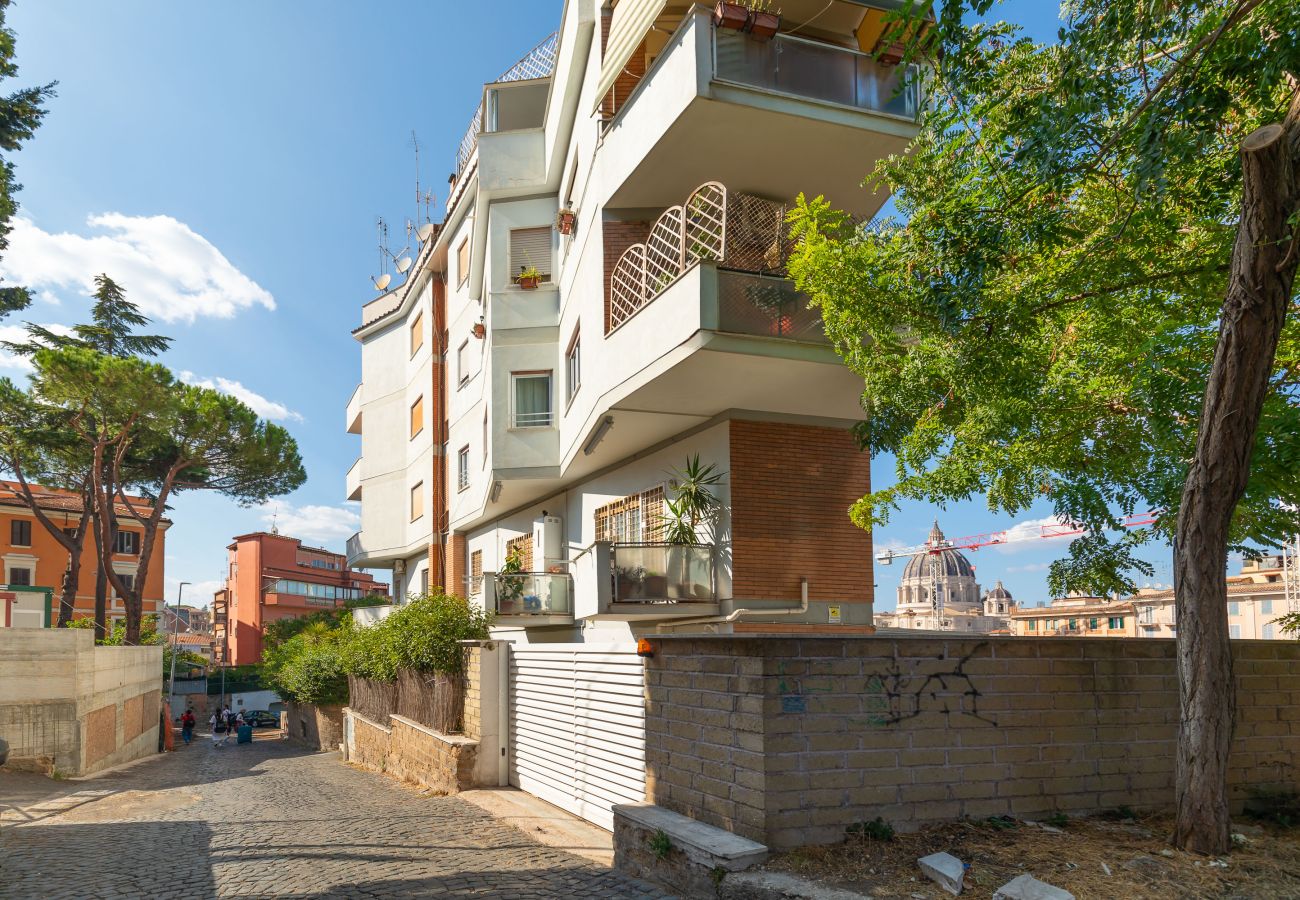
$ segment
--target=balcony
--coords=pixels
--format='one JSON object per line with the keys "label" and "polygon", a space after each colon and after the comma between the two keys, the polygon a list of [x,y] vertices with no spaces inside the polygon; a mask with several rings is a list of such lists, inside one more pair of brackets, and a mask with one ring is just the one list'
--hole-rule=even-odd
{"label": "balcony", "polygon": [[345,420],[347,433],[360,435],[362,431],[362,403],[361,399],[362,385],[358,384],[347,403]]}
{"label": "balcony", "polygon": [[831,203],[862,217],[876,214],[887,194],[860,186],[878,159],[903,151],[917,132],[917,88],[904,70],[879,63],[867,54],[794,35],[780,35],[768,42],[713,27],[708,10],[697,8],[678,27],[609,123],[600,153],[607,183],[617,186],[605,206],[631,208],[662,207],[701,182],[722,177],[737,191],[792,198],[799,193],[827,196]]}
{"label": "balcony", "polygon": [[398,309],[401,304],[402,293],[399,287],[388,292],[363,305],[362,310],[362,319],[361,328],[365,328]]}
{"label": "balcony", "polygon": [[361,480],[362,459],[358,458],[351,466],[345,476],[345,485],[346,499],[350,501],[359,501],[362,497],[362,478]]}
{"label": "balcony", "polygon": [[648,621],[717,614],[719,608],[717,594],[716,549],[706,545],[625,544],[598,542],[570,563],[574,581],[576,617],[632,621]]}
{"label": "balcony", "polygon": [[494,573],[488,572],[483,579],[484,608],[495,615],[495,625],[522,627],[571,624],[574,620],[573,583],[569,573]]}
{"label": "balcony", "polygon": [[[491,295],[490,324],[494,342],[501,340],[500,332],[530,329],[555,329],[559,323],[560,300],[558,286],[552,283],[544,283],[534,290],[522,290],[516,289],[497,292]],[[510,335],[512,341],[525,336]],[[553,334],[547,337],[552,341],[556,339]]]}
{"label": "balcony", "polygon": [[362,541],[362,532],[358,532],[348,538],[346,542],[345,551],[348,569],[356,567],[356,563],[364,556],[365,552]]}

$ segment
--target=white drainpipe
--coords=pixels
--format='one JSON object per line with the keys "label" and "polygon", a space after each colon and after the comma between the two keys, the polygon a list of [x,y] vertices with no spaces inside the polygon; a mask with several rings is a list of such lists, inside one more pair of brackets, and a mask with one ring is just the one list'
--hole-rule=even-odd
{"label": "white drainpipe", "polygon": [[665,627],[673,628],[684,625],[705,624],[717,625],[732,623],[747,615],[780,616],[798,615],[808,611],[808,577],[801,577],[801,601],[799,606],[773,609],[755,608],[739,608],[724,616],[714,616],[684,619],[659,623],[656,627],[657,632],[662,633]]}

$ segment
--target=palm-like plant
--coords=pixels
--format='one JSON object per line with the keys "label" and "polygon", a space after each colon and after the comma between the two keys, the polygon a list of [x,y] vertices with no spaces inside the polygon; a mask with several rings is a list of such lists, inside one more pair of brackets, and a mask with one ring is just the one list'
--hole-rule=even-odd
{"label": "palm-like plant", "polygon": [[713,539],[721,503],[711,488],[721,483],[725,477],[725,473],[718,471],[715,464],[702,464],[698,453],[687,459],[685,466],[672,472],[676,484],[674,496],[666,502],[666,519],[664,531],[665,543],[679,545],[699,543],[701,526],[706,529]]}

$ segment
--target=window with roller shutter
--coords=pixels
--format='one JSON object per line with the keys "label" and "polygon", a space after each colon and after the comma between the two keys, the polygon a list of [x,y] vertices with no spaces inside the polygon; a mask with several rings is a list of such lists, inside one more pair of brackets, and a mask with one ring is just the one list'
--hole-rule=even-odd
{"label": "window with roller shutter", "polygon": [[549,282],[551,278],[552,258],[552,229],[548,226],[532,228],[512,229],[510,235],[509,259],[511,280],[514,280],[522,269],[531,266],[538,270],[541,281]]}

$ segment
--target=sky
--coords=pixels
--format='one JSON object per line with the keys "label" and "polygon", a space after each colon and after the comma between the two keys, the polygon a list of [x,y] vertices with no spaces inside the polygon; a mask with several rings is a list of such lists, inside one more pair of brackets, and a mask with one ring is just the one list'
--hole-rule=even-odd
{"label": "sky", "polygon": [[[368,279],[379,267],[375,218],[386,217],[393,251],[403,248],[405,219],[417,217],[412,131],[421,143],[420,184],[443,200],[455,152],[486,82],[499,75],[558,26],[562,0],[508,0],[469,4],[432,0],[291,0],[185,4],[164,0],[16,0],[7,19],[17,36],[18,78],[4,87],[59,81],[46,121],[15,159],[21,207],[0,276],[37,292],[32,307],[0,322],[0,339],[19,337],[25,320],[58,327],[86,320],[93,275],[107,271],[174,342],[161,360],[182,378],[234,394],[296,436],[309,477],[304,487],[263,507],[244,508],[216,495],[188,494],[175,501],[166,550],[167,601],[185,581],[184,601],[205,604],[219,585],[227,545],[236,534],[271,528],[338,551],[359,525],[358,505],[344,501],[344,476],[359,452],[359,438],[345,433],[344,408],[359,378],[360,349],[351,336],[362,304],[375,296]],[[1051,510],[1035,507],[1016,519],[992,515],[980,498],[940,510],[924,504],[907,504],[875,536],[878,550],[922,543],[935,517],[950,537],[1014,528],[1032,534]],[[985,588],[1000,579],[1022,603],[1046,600],[1046,568],[1068,546],[1060,540],[1031,540],[970,555]],[[1055,6],[1045,0],[1013,0],[995,14],[1048,41],[1057,27]],[[876,568],[877,608],[892,609],[902,561]],[[873,484],[881,488],[893,481],[893,459],[873,460]],[[23,379],[22,361],[0,355],[0,375]],[[1169,582],[1168,552],[1153,551],[1157,583]]]}

